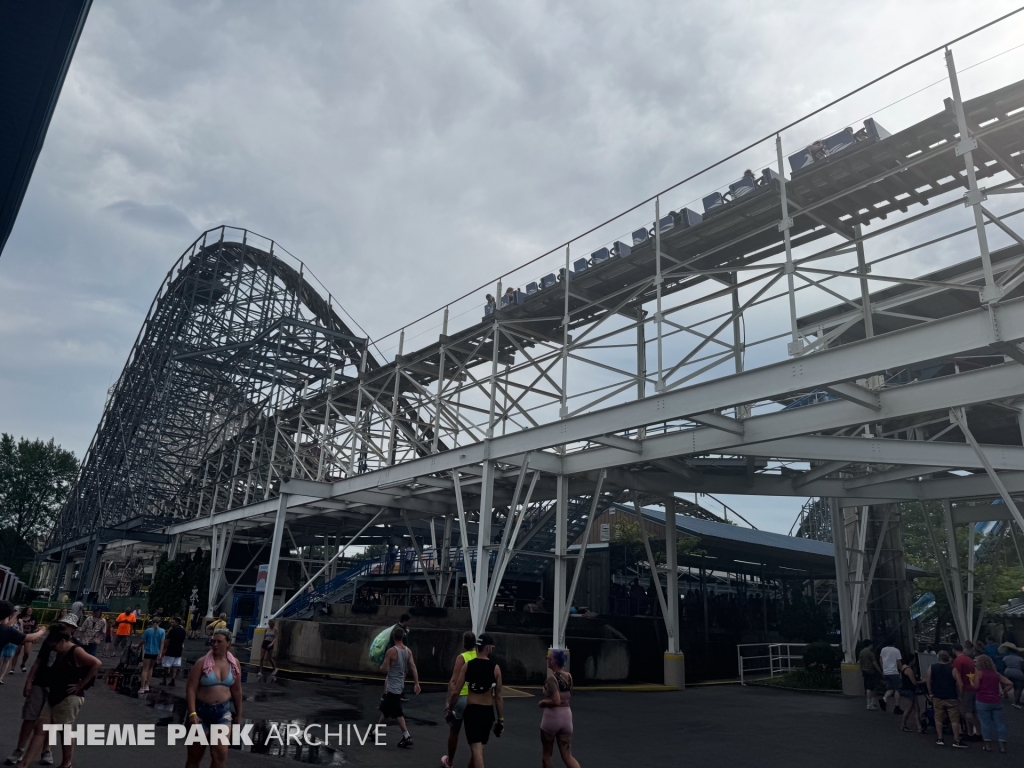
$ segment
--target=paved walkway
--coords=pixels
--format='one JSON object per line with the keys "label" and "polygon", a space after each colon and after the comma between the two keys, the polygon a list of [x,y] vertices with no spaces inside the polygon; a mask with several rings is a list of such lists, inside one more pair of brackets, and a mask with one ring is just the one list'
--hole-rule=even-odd
{"label": "paved walkway", "polygon": [[[932,768],[1003,759],[1000,755],[983,755],[975,743],[965,752],[934,746],[934,736],[902,733],[893,714],[866,712],[860,700],[736,686],[720,686],[676,692],[579,691],[572,701],[576,728],[574,751],[584,768],[607,768],[636,765],[641,755],[645,765],[702,764],[756,765],[760,768],[862,768],[867,761],[904,765],[928,764]],[[375,721],[381,686],[333,681],[299,681],[257,682],[252,675],[244,687],[244,716],[261,728],[276,723],[368,724]],[[156,723],[158,747],[78,747],[74,761],[75,768],[110,768],[113,763],[156,768],[184,765],[185,747],[166,747],[162,726],[184,718],[183,686],[170,689],[157,686],[143,699],[98,685],[88,695],[79,723]],[[301,754],[302,762],[364,766],[436,766],[443,751],[447,732],[442,720],[443,694],[435,690],[413,698],[405,707],[416,746],[410,751],[396,749],[397,727],[388,727],[388,747],[348,747]],[[492,766],[537,766],[539,758],[537,691],[526,690],[524,696],[507,700],[506,734],[486,747],[487,763]],[[12,749],[20,714],[22,675],[13,675],[0,688],[0,748],[5,756]],[[274,746],[269,755],[233,750],[228,758],[231,768],[272,768],[283,759],[296,760],[295,745],[284,751]],[[1024,756],[1024,713],[1008,708],[1011,757]],[[469,756],[463,740],[455,763],[462,767]]]}

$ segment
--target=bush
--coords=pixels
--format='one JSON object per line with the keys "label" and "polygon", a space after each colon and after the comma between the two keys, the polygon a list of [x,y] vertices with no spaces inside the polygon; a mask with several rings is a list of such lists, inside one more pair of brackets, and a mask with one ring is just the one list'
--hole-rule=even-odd
{"label": "bush", "polygon": [[825,673],[831,673],[838,669],[842,661],[841,652],[826,642],[813,642],[806,646],[803,656],[804,666],[808,672],[817,671]]}
{"label": "bush", "polygon": [[797,593],[783,608],[780,615],[780,632],[787,640],[811,643],[822,640],[828,635],[830,620],[828,614],[822,606],[818,605],[813,597],[808,597]]}

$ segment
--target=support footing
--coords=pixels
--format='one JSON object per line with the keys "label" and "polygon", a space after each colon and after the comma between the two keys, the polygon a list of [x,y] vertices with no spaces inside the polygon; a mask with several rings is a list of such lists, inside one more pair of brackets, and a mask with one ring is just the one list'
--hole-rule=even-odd
{"label": "support footing", "polygon": [[865,693],[863,679],[859,664],[855,663],[841,663],[841,670],[842,690],[844,695],[864,697]]}
{"label": "support footing", "polygon": [[666,652],[664,655],[664,684],[669,687],[679,690],[685,690],[685,658],[683,653],[672,653]]}

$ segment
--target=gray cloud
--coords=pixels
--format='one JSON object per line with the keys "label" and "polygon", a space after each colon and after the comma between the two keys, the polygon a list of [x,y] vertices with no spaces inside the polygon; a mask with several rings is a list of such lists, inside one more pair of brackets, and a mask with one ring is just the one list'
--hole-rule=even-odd
{"label": "gray cloud", "polygon": [[[822,10],[820,3],[555,3],[385,2],[313,3],[189,2],[142,5],[124,0],[95,1],[18,222],[0,264],[0,430],[50,437],[82,454],[100,417],[106,389],[122,365],[159,283],[176,256],[205,228],[227,222],[272,236],[307,264],[372,335],[378,336],[558,243],[760,135],[964,29],[963,5],[955,2],[861,3]],[[802,128],[786,141],[805,142],[944,76],[937,57]],[[737,177],[744,166],[772,160],[775,150],[768,144],[680,191],[676,205]],[[1016,44],[1019,23],[1012,22],[957,50],[961,61],[976,61]],[[885,113],[895,129],[936,110],[948,91],[938,88]],[[979,69],[974,92],[1009,81],[1010,60]],[[1013,4],[995,1],[983,13],[992,18]],[[620,233],[651,214],[624,219]]]}

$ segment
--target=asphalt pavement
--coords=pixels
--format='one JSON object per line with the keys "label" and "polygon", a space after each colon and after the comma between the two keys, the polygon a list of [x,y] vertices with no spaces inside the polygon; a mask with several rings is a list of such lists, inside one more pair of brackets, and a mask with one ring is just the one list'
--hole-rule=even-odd
{"label": "asphalt pavement", "polygon": [[[624,765],[672,765],[683,760],[688,764],[755,765],[761,768],[860,768],[869,761],[903,765],[927,761],[931,768],[986,761],[1005,762],[1006,756],[983,754],[976,743],[966,750],[936,747],[933,734],[902,733],[898,718],[889,713],[865,711],[862,700],[724,684],[679,692],[635,692],[579,689],[573,697],[574,753],[584,768],[620,768]],[[166,745],[166,726],[184,721],[184,687],[167,688],[154,681],[151,693],[138,698],[131,680],[104,679],[88,692],[79,723],[153,724],[156,729],[156,746],[80,746],[75,752],[74,768],[109,768],[117,763],[156,768],[184,765],[185,747]],[[300,680],[259,681],[250,673],[244,687],[243,719],[254,724],[257,736],[273,728],[321,723],[336,731],[339,725],[357,726],[361,731],[378,720],[376,708],[382,688],[378,681]],[[443,692],[436,688],[410,698],[405,708],[415,745],[409,751],[395,747],[400,736],[394,724],[385,729],[386,746],[360,745],[326,748],[273,745],[229,752],[228,764],[233,768],[272,768],[283,760],[321,765],[390,766],[436,766],[445,748],[447,729],[443,722]],[[492,738],[484,753],[489,766],[536,766],[540,759],[538,690],[514,689],[506,702],[506,731],[500,739]],[[9,675],[0,690],[0,749],[5,757],[13,747],[20,718],[23,675]],[[1011,759],[1024,753],[1024,713],[1007,707]],[[468,760],[468,748],[461,740],[455,763],[462,767]]]}

